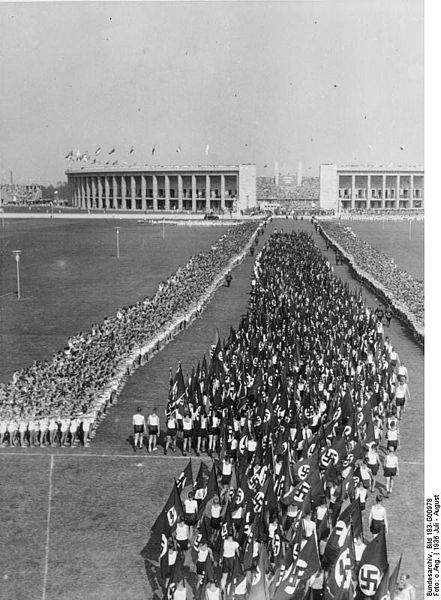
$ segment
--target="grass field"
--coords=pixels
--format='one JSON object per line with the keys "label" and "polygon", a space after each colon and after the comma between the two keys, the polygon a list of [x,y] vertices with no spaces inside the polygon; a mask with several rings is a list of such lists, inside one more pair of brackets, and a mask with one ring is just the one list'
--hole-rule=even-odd
{"label": "grass field", "polygon": [[385,219],[384,221],[370,221],[364,220],[348,222],[348,225],[352,228],[359,238],[365,240],[394,259],[397,265],[401,268],[407,271],[415,278],[422,281],[424,280],[424,221],[413,221],[410,226],[408,221],[403,221],[399,220],[395,221]]}
{"label": "grass field", "polygon": [[[131,304],[155,293],[160,282],[188,260],[192,254],[209,249],[213,242],[225,231],[224,227],[192,227],[165,225],[163,238],[163,225],[138,224],[132,221],[19,220],[5,219],[5,227],[1,230],[0,311],[0,344],[2,351],[0,366],[0,381],[7,382],[15,370],[38,360],[50,358],[53,353],[64,347],[69,336],[83,330],[88,330],[93,322],[101,322],[106,315],[113,315],[118,307]],[[20,273],[22,301],[16,302],[16,266],[11,251],[15,249],[21,249]],[[116,225],[120,226],[120,260],[116,258]]]}
{"label": "grass field", "polygon": [[[111,410],[89,449],[0,449],[0,503],[4,536],[0,545],[0,599],[9,600],[40,599],[44,600],[159,599],[152,562],[159,550],[156,540],[149,540],[151,527],[169,494],[173,478],[179,474],[188,459],[176,456],[152,456],[134,454],[127,440],[135,406],[141,405],[146,413],[157,405],[161,414],[167,400],[168,370],[182,360],[185,373],[207,352],[217,327],[221,336],[227,335],[230,324],[236,326],[246,307],[253,262],[249,257],[234,271],[231,289],[221,287],[201,318],[130,378],[118,402]],[[114,222],[70,222],[7,222],[8,243],[2,257],[9,259],[9,250],[17,244],[28,252],[33,265],[23,272],[23,293],[33,299],[18,303],[12,295],[2,299],[2,325],[11,348],[17,343],[22,349],[3,371],[5,375],[14,368],[28,364],[40,347],[50,354],[63,345],[70,326],[74,332],[101,318],[122,304],[127,304],[155,291],[158,282],[199,249],[209,246],[222,231],[196,228],[166,228],[166,238],[162,241],[162,229],[133,223],[124,224],[121,233],[121,262],[116,261]],[[401,426],[401,473],[391,498],[387,501],[390,529],[388,548],[392,567],[403,551],[403,568],[408,571],[422,597],[423,549],[423,353],[395,320],[387,331],[409,368],[412,400]],[[69,262],[69,267],[56,276],[44,267],[56,255]],[[313,231],[308,223],[275,221],[273,229],[300,227]],[[15,272],[9,263],[1,279],[13,288]],[[334,268],[342,278],[355,286],[347,267]],[[49,310],[39,311],[38,303],[44,303],[49,289]],[[372,306],[375,302],[371,294],[365,291],[366,301]],[[32,294],[26,291],[25,281],[32,282]],[[192,457],[194,475],[200,460]],[[33,339],[33,350],[26,349],[27,339]],[[316,242],[325,251],[323,242],[315,235]],[[5,323],[3,317],[6,313],[12,321]],[[68,283],[72,273],[76,284]]]}

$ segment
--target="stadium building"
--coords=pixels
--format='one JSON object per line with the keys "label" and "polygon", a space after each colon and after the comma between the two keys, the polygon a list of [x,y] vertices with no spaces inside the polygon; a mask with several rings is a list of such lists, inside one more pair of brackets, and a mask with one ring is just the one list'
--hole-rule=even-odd
{"label": "stadium building", "polygon": [[319,204],[321,210],[333,210],[337,212],[348,210],[383,209],[424,209],[424,169],[416,167],[393,166],[338,166],[334,164],[321,164],[320,169],[320,197]]}
{"label": "stadium building", "polygon": [[256,164],[242,164],[231,166],[108,166],[85,166],[68,169],[66,173],[72,192],[73,206],[84,209],[100,209],[161,212],[173,211],[206,212],[232,212],[243,211],[256,207]]}

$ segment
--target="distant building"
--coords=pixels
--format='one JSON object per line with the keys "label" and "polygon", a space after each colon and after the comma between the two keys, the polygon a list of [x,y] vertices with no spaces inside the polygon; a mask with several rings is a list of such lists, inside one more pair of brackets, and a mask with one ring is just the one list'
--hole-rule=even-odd
{"label": "distant building", "polygon": [[256,164],[242,164],[231,166],[107,166],[102,165],[75,167],[66,171],[68,182],[71,186],[73,206],[85,209],[101,209],[162,212],[173,211],[208,212],[213,211],[240,211],[256,207]]}
{"label": "distant building", "polygon": [[321,164],[320,169],[320,209],[338,211],[373,209],[415,209],[424,207],[424,172],[423,168],[404,166],[338,166],[334,164]]}

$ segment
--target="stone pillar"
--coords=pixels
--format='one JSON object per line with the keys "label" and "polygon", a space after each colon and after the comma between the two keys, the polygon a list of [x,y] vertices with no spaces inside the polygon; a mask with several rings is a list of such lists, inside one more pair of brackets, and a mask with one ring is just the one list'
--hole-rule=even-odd
{"label": "stone pillar", "polygon": [[102,209],[103,207],[103,188],[101,176],[97,176],[98,190],[98,208]]}
{"label": "stone pillar", "polygon": [[157,212],[158,210],[158,183],[157,176],[153,174],[152,178],[153,188],[153,210]]}
{"label": "stone pillar", "polygon": [[121,174],[120,178],[121,182],[121,206],[123,210],[127,210],[126,202],[127,190],[125,176]]}
{"label": "stone pillar", "polygon": [[166,211],[170,211],[170,182],[169,175],[165,174],[164,178],[165,180],[165,209]]}
{"label": "stone pillar", "polygon": [[400,175],[397,175],[396,178],[396,202],[395,207],[398,208],[399,208],[400,195]]}
{"label": "stone pillar", "polygon": [[384,209],[386,205],[386,197],[385,199],[386,191],[386,175],[382,175],[382,196],[381,207]]}
{"label": "stone pillar", "polygon": [[97,191],[96,178],[94,175],[90,178],[91,180],[91,205],[93,209],[97,208]]}
{"label": "stone pillar", "polygon": [[355,209],[355,196],[356,192],[355,185],[355,176],[354,173],[351,177],[351,208],[354,209]]}
{"label": "stone pillar", "polygon": [[178,209],[181,213],[183,210],[183,179],[182,175],[178,175]]}
{"label": "stone pillar", "polygon": [[85,179],[86,191],[86,208],[89,209],[91,208],[91,194],[89,177],[86,177]]}
{"label": "stone pillar", "polygon": [[114,176],[112,176],[113,190],[113,208],[116,209],[118,208],[118,197],[117,178]]}
{"label": "stone pillar", "polygon": [[130,181],[131,185],[131,210],[136,210],[136,183],[135,176],[131,175]]}
{"label": "stone pillar", "polygon": [[211,182],[210,175],[206,175],[206,211],[209,212],[211,208],[210,195],[211,197]]}
{"label": "stone pillar", "polygon": [[410,188],[409,192],[410,196],[409,208],[414,208],[414,196],[413,198],[414,192],[414,175],[410,175],[409,177],[410,181]]}
{"label": "stone pillar", "polygon": [[73,205],[74,207],[78,207],[78,194],[77,179],[75,178],[71,178],[72,186],[72,197]]}
{"label": "stone pillar", "polygon": [[371,208],[371,176],[370,173],[367,177],[367,193],[366,204],[366,208]]}
{"label": "stone pillar", "polygon": [[147,210],[146,189],[146,179],[145,175],[141,175],[141,194],[142,210],[145,211]]}
{"label": "stone pillar", "polygon": [[223,173],[221,176],[221,208],[224,212],[225,210],[225,176]]}
{"label": "stone pillar", "polygon": [[104,179],[104,191],[105,195],[106,207],[107,210],[110,209],[110,186],[109,177],[106,175]]}
{"label": "stone pillar", "polygon": [[196,212],[197,208],[196,188],[196,176],[194,175],[192,175],[192,212]]}

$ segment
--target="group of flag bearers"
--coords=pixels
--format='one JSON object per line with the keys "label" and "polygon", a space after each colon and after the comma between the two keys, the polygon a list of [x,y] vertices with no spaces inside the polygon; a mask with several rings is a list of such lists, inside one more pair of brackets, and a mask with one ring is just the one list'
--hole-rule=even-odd
{"label": "group of flag bearers", "polygon": [[[166,419],[191,420],[197,449],[201,418],[207,421],[208,448],[213,461],[210,468],[202,461],[194,483],[191,460],[176,481],[169,498],[152,529],[152,536],[161,539],[160,572],[166,598],[185,599],[190,584],[196,597],[204,600],[311,599],[341,600],[394,598],[400,564],[390,571],[386,550],[387,515],[376,477],[381,466],[382,438],[386,440],[386,458],[382,460],[386,479],[385,496],[389,496],[399,466],[396,456],[398,422],[409,399],[406,370],[388,339],[378,332],[378,316],[334,274],[330,265],[306,233],[275,233],[256,259],[249,309],[236,332],[231,328],[229,338],[212,346],[209,362],[205,358],[185,381],[180,365],[171,383]],[[378,494],[369,514],[369,534],[363,530],[363,514],[368,493]],[[188,563],[194,564],[196,575],[189,576]]]}

